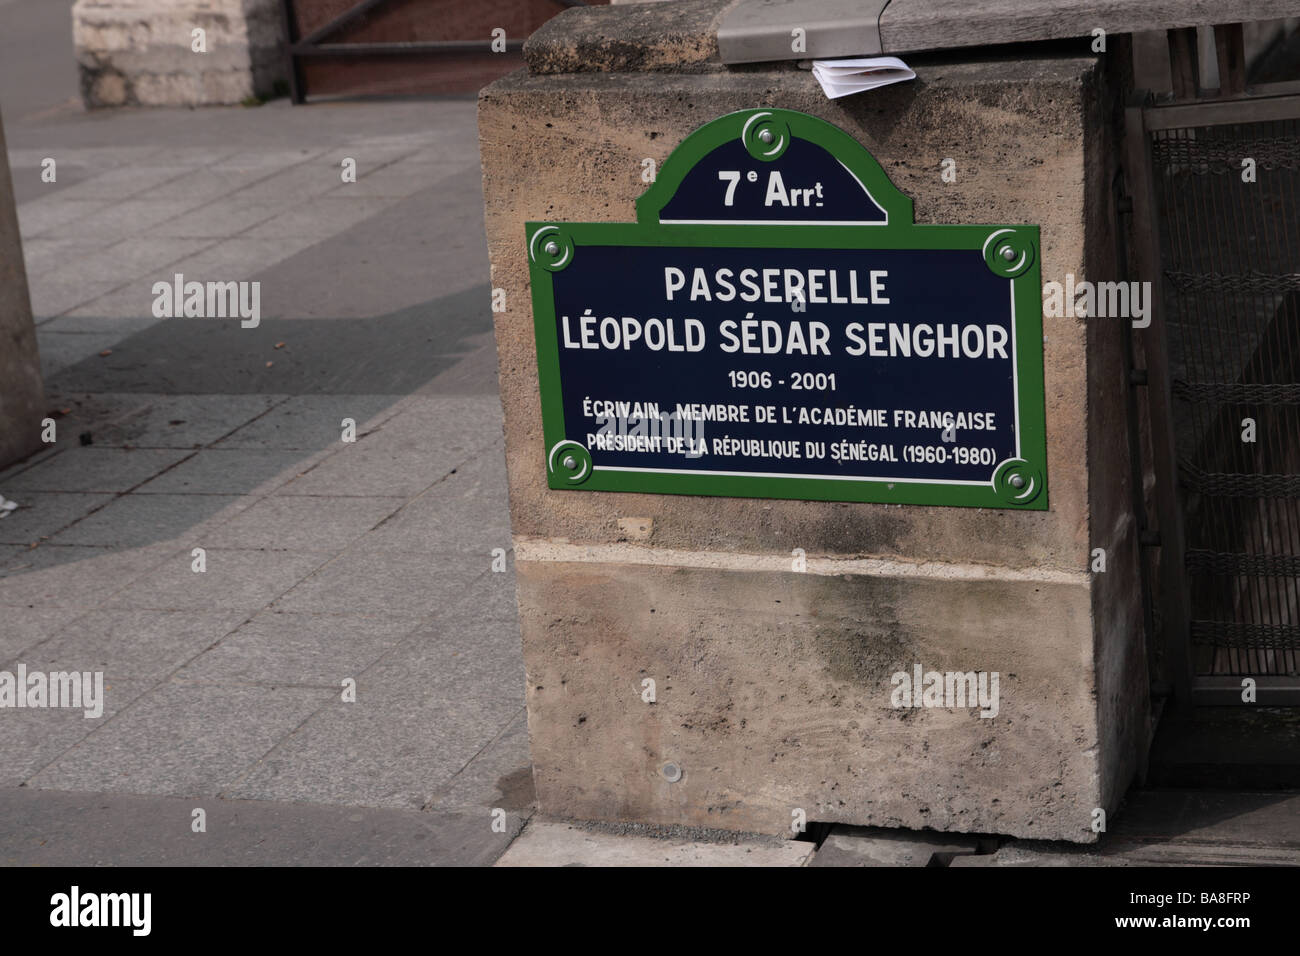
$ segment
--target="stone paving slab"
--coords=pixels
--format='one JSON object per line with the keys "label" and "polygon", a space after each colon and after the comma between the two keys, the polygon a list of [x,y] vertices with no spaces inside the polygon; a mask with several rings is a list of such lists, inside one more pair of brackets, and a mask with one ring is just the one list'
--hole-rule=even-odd
{"label": "stone paving slab", "polygon": [[[132,236],[93,253],[80,255],[75,259],[77,279],[116,281],[119,286],[138,279],[146,279],[138,284],[141,291],[152,286],[152,282],[167,275],[169,266],[212,245],[214,240],[207,238],[166,238],[152,229],[147,236]],[[151,303],[151,298],[142,301]]]}
{"label": "stone paving slab", "polygon": [[[93,447],[78,447],[74,445],[32,467],[4,478],[6,493],[28,490],[42,492],[93,492],[118,494],[131,490],[189,457],[191,452],[165,449],[130,449]],[[76,440],[68,435],[63,441]]]}
{"label": "stone paving slab", "polygon": [[110,198],[91,200],[60,200],[57,195],[18,205],[18,214],[20,232],[24,240],[48,236],[54,229],[78,222],[113,205],[114,201]]}
{"label": "stone paving slab", "polygon": [[433,793],[426,806],[430,809],[501,808],[513,815],[518,812],[527,813],[535,803],[526,711],[522,708],[504,730],[448,781]]}
{"label": "stone paving slab", "polygon": [[69,260],[78,260],[81,256],[103,249],[103,244],[97,240],[81,238],[45,238],[33,237],[24,239],[23,246],[24,262],[29,279],[55,269],[65,269]]}
{"label": "stone paving slab", "polygon": [[[36,791],[0,789],[0,866],[369,866],[490,865],[514,838],[526,817],[516,812],[506,815],[504,832],[494,832],[490,814],[364,809],[256,801]],[[206,832],[193,833],[194,808],[205,811]]]}
{"label": "stone paving slab", "polygon": [[203,449],[135,488],[135,494],[254,495],[269,493],[295,475],[295,466],[303,459],[299,452],[276,449],[241,448],[237,449]]}
{"label": "stone paving slab", "polygon": [[499,502],[506,502],[508,494],[505,482],[504,443],[498,442],[476,453],[474,457],[460,465],[425,493],[430,496],[456,498],[483,498]]}
{"label": "stone paving slab", "polygon": [[52,536],[114,500],[115,495],[107,493],[51,493],[19,490],[9,485],[0,484],[7,497],[18,502],[20,506],[0,521],[0,543],[14,545],[31,545]]}
{"label": "stone paving slab", "polygon": [[215,448],[257,447],[307,450],[327,447],[341,442],[344,418],[355,422],[357,436],[363,436],[373,423],[381,421],[394,411],[397,401],[393,395],[342,395],[294,395],[277,404],[272,411],[251,420],[216,443]]}
{"label": "stone paving slab", "polygon": [[104,547],[64,546],[48,543],[10,559],[0,570],[0,608],[7,606],[93,609],[104,603],[177,553],[170,543],[122,551]]}
{"label": "stone paving slab", "polygon": [[[282,395],[166,395],[145,393],[109,397],[101,395],[88,400],[94,408],[94,426],[91,430],[95,447],[176,448],[193,449],[215,444],[257,420],[288,399]],[[66,317],[54,321],[58,323],[77,320]],[[73,424],[68,430],[75,433],[82,430]],[[79,410],[80,401],[74,404],[74,412]]]}
{"label": "stone paving slab", "polygon": [[194,572],[190,550],[180,551],[107,601],[106,606],[115,608],[212,610],[229,609],[250,613],[260,610],[287,594],[330,561],[327,555],[311,552],[213,549],[206,549],[206,572]]}
{"label": "stone paving slab", "polygon": [[427,556],[418,554],[374,554],[349,549],[326,563],[310,577],[303,580],[276,601],[275,610],[305,612],[430,614],[459,597],[466,586],[486,571],[483,567],[467,567],[459,563],[431,561]]}
{"label": "stone paving slab", "polygon": [[100,717],[87,717],[84,709],[6,709],[0,722],[0,793],[11,787],[26,786],[43,769],[62,759],[103,727],[133,702],[154,687],[157,682],[117,679],[109,680],[106,674],[103,683],[103,709]]}
{"label": "stone paving slab", "polygon": [[147,193],[152,198],[191,198],[185,194],[175,197],[161,197],[156,194],[157,188],[184,175],[188,169],[187,165],[167,164],[137,160],[136,162],[107,169],[76,184],[62,188],[55,194],[60,201],[81,200],[103,200],[120,201]]}
{"label": "stone paving slab", "polygon": [[38,327],[38,344],[43,350],[46,344],[39,328],[47,318],[54,317],[91,302],[99,300],[116,291],[124,285],[123,280],[115,277],[95,280],[69,277],[66,268],[50,271],[28,282],[33,315]]}
{"label": "stone paving slab", "polygon": [[313,198],[289,208],[245,232],[249,239],[310,239],[332,231],[341,231],[380,214],[392,205],[402,201],[400,197],[366,197],[346,195]]}
{"label": "stone paving slab", "polygon": [[407,498],[418,495],[445,477],[451,470],[471,457],[471,452],[449,446],[432,453],[413,448],[361,450],[359,442],[331,456],[278,489],[276,493],[280,495],[375,497],[394,495]]}
{"label": "stone paving slab", "polygon": [[261,611],[249,618],[217,644],[191,660],[175,675],[177,681],[206,683],[301,684],[338,688],[343,678],[355,678],[386,653],[401,643],[419,626],[419,618],[391,614],[381,615],[300,613]]}
{"label": "stone paving slab", "polygon": [[71,608],[27,607],[5,606],[0,611],[3,616],[4,626],[0,633],[0,667],[7,668],[9,664],[17,662],[27,650],[57,633],[63,626],[85,613],[81,609]]}
{"label": "stone paving slab", "polygon": [[45,671],[103,671],[106,679],[119,680],[160,681],[235,631],[248,617],[240,610],[190,611],[144,609],[107,609],[90,611],[64,626],[46,640],[26,650],[22,657],[29,667]]}
{"label": "stone paving slab", "polygon": [[347,548],[403,507],[406,500],[399,497],[351,497],[345,502],[332,501],[326,504],[307,496],[276,496],[263,498],[205,536],[205,543],[216,548],[264,549],[325,552],[335,554]]}
{"label": "stone paving slab", "polygon": [[197,540],[206,524],[219,516],[228,516],[232,509],[239,509],[253,502],[238,495],[133,494],[120,496],[51,538],[52,544],[106,547],[121,549],[138,548],[156,544],[181,544]]}
{"label": "stone paving slab", "polygon": [[[292,207],[292,202],[265,198],[229,199],[160,225],[151,230],[152,235],[179,239],[202,240],[224,239],[232,235],[247,232],[282,215]],[[196,272],[190,260],[180,271],[190,268],[191,274]],[[202,247],[206,248],[213,243],[209,242]]]}
{"label": "stone paving slab", "polygon": [[150,689],[29,780],[26,786],[44,789],[136,793],[182,796],[214,796],[240,777],[280,741],[335,696],[333,690],[309,687],[261,687],[164,683]]}
{"label": "stone paving slab", "polygon": [[500,403],[496,397],[440,396],[433,397],[417,396],[407,400],[399,410],[364,437],[360,443],[367,450],[403,451],[416,450],[432,453],[448,448],[465,453],[463,461],[488,444],[502,439]]}
{"label": "stone paving slab", "polygon": [[[116,241],[146,234],[152,227],[183,215],[196,207],[202,201],[197,199],[171,199],[133,198],[114,202],[105,208],[65,220],[43,231],[41,235],[97,238],[107,241]],[[51,202],[68,203],[56,196]]]}
{"label": "stone paving slab", "polygon": [[[483,306],[489,299],[485,285],[399,312],[362,319],[262,319],[255,328],[243,328],[239,319],[173,319],[158,321],[113,344],[111,355],[89,357],[46,381],[50,393],[75,392],[118,393],[171,391],[176,394],[388,394],[398,398],[415,391],[477,349],[466,342],[491,327]],[[428,345],[435,337],[429,324],[436,319],[446,319],[435,350]]]}
{"label": "stone paving slab", "polygon": [[472,554],[482,556],[485,562],[493,547],[509,547],[511,535],[508,512],[501,508],[501,502],[482,498],[457,498],[424,494],[408,503],[354,541],[351,548],[358,551],[423,553],[433,555]]}
{"label": "stone paving slab", "polygon": [[229,798],[296,800],[348,805],[422,808],[507,727],[521,710],[521,700],[508,698],[466,699],[433,698],[414,681],[387,685],[359,679],[356,704],[341,704],[324,709],[264,758],[256,769],[222,793]]}
{"label": "stone paving slab", "polygon": [[717,867],[755,866],[798,867],[807,865],[815,846],[807,842],[756,839],[733,843],[716,843],[697,840],[645,837],[590,830],[570,824],[533,819],[495,864],[500,867],[551,866],[648,867],[659,866],[682,867],[710,866]]}

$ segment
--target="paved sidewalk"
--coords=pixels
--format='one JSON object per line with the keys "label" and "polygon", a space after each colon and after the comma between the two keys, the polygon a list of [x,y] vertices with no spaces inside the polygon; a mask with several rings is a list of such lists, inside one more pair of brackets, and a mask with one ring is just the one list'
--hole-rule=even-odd
{"label": "paved sidewalk", "polygon": [[[191,835],[190,806],[207,809],[210,829],[225,820],[294,817],[327,828],[351,819],[306,806],[355,808],[382,829],[404,814],[443,835],[429,842],[423,863],[491,862],[532,809],[513,571],[493,573],[493,549],[510,549],[473,99],[402,102],[83,114],[55,92],[5,116],[33,303],[57,442],[0,475],[0,492],[23,506],[0,523],[0,671],[104,671],[106,706],[98,720],[73,710],[17,709],[0,712],[0,785],[28,795],[0,817],[0,860],[42,862],[32,834],[61,835],[59,862],[76,862],[77,827],[90,854],[104,814],[61,812],[92,792],[120,811],[111,819],[159,845]],[[261,324],[243,329],[238,319],[154,318],[154,282],[185,280],[260,282]],[[292,859],[301,825],[272,825],[262,862],[273,862],[276,841]],[[235,862],[214,839],[187,862]],[[413,862],[420,856],[408,846],[368,862]],[[357,861],[356,848],[340,837],[338,862]],[[57,182],[40,181],[44,158],[56,160]],[[342,181],[344,158],[356,160],[357,182]],[[492,809],[506,810],[506,833],[493,829]],[[343,441],[344,418],[356,421],[355,442]],[[204,548],[205,572],[194,571],[194,548]],[[355,702],[344,702],[345,681],[356,681]]]}

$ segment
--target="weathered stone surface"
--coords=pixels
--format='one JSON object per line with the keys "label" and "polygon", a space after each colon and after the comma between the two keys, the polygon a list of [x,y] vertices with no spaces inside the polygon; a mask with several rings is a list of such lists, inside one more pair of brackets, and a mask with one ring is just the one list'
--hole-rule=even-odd
{"label": "weathered stone surface", "polygon": [[[1086,584],[975,582],[519,560],[517,568],[535,782],[542,810],[575,819],[636,821],[788,834],[794,809],[804,809],[807,820],[1088,840],[1091,809],[1098,805],[1096,710],[1090,685],[1089,593]],[[917,662],[929,670],[1000,671],[999,713],[986,719],[973,709],[891,707],[892,676]],[[677,763],[684,775],[674,784],[660,773],[664,763]],[[656,680],[656,703],[641,700],[644,678]]]}
{"label": "weathered stone surface", "polygon": [[733,0],[675,0],[669,8],[653,2],[604,7],[572,8],[551,19],[529,37],[524,46],[525,60],[530,71],[537,74],[601,71],[669,71],[677,73],[721,69],[716,36],[718,19]]}
{"label": "weathered stone surface", "polygon": [[[1116,279],[1109,205],[1114,159],[1109,78],[1094,59],[1028,55],[1004,62],[917,62],[918,80],[833,102],[795,65],[685,73],[512,74],[480,94],[480,126],[492,284],[505,290],[511,309],[495,316],[536,786],[541,812],[569,818],[632,821],[788,834],[795,808],[814,821],[1092,841],[1091,811],[1116,806],[1145,746],[1145,681],[1123,405],[1126,389],[1119,322],[1043,317],[1050,509],[1045,513],[547,490],[524,230],[525,221],[633,221],[644,157],[661,163],[689,133],[720,114],[758,106],[780,106],[824,117],[861,141],[914,203],[918,223],[1033,223],[1041,226],[1044,281]],[[890,676],[919,662],[926,670],[999,671],[1002,709],[992,720],[965,711],[892,709]],[[1107,548],[1107,574],[1087,573],[1095,547]],[[787,570],[794,548],[807,552],[810,574]],[[657,703],[640,700],[644,677],[657,680]],[[956,160],[957,182],[942,182],[941,162]],[[677,783],[660,773],[668,761],[684,770]]]}
{"label": "weathered stone surface", "polygon": [[[511,485],[513,531],[520,536],[601,542],[620,539],[619,518],[652,518],[651,544],[659,547],[731,551],[896,556],[918,560],[972,561],[1005,567],[1081,570],[1088,566],[1087,461],[1087,323],[1077,318],[1044,318],[1050,511],[1028,513],[952,508],[549,491],[537,466],[544,457],[523,223],[527,221],[634,221],[643,157],[662,164],[675,145],[704,122],[737,109],[773,104],[818,115],[848,130],[879,159],[897,187],[914,198],[918,222],[1037,223],[1043,228],[1043,279],[1090,273],[1085,257],[1085,141],[1083,117],[1095,60],[1050,58],[991,64],[953,64],[918,69],[920,80],[829,103],[810,74],[796,70],[697,76],[612,74],[533,78],[518,72],[484,90],[479,102],[492,285],[505,289],[512,309],[495,317]],[[950,156],[957,162],[957,183],[940,181],[940,162]]]}
{"label": "weathered stone surface", "polygon": [[[281,77],[284,37],[279,0],[77,0],[73,10],[73,31],[84,102],[88,108],[128,105],[234,105],[252,96],[268,95]],[[206,52],[194,51],[193,30],[204,29]]]}
{"label": "weathered stone surface", "polygon": [[0,468],[31,453],[41,446],[40,437],[45,398],[23,254],[20,237],[2,121],[0,119]]}
{"label": "weathered stone surface", "polygon": [[555,821],[532,820],[495,865],[505,867],[596,866],[600,867],[693,866],[727,867],[746,866],[804,866],[813,852],[813,844],[761,838],[732,843],[693,839],[688,836],[646,836],[612,832]]}

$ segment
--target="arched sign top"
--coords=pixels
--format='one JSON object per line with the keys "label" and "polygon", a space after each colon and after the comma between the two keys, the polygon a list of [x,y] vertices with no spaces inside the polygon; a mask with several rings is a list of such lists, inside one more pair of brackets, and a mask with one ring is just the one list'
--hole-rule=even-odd
{"label": "arched sign top", "polygon": [[843,130],[814,116],[780,108],[737,111],[710,122],[686,138],[665,161],[654,183],[637,201],[637,219],[640,224],[689,225],[910,226],[913,222],[912,201],[896,188],[872,155]]}

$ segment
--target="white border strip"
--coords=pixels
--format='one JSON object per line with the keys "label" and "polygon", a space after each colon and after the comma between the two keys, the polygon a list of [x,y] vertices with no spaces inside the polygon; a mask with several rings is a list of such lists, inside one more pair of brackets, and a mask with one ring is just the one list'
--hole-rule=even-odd
{"label": "white border strip", "polygon": [[516,536],[513,541],[516,560],[543,563],[564,562],[693,568],[748,572],[806,573],[821,576],[851,575],[939,580],[1022,582],[1079,585],[1089,585],[1091,578],[1089,571],[1033,568],[1012,568],[990,565],[930,561],[914,562],[889,558],[830,558],[807,556],[805,572],[793,572],[790,554],[755,554],[656,548],[632,544],[580,544]]}

